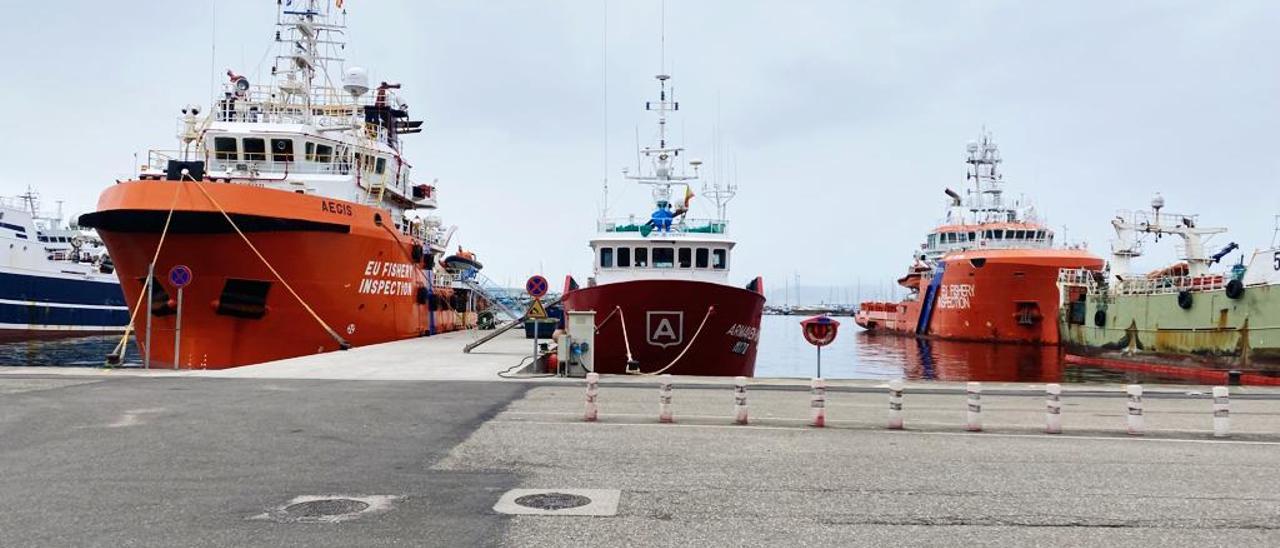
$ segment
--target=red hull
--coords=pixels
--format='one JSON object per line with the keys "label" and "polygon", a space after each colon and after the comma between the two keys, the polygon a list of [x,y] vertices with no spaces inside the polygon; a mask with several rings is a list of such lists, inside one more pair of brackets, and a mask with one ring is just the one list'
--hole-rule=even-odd
{"label": "red hull", "polygon": [[[455,330],[475,319],[454,311],[449,288],[433,287],[427,303],[418,303],[418,290],[428,286],[423,264],[410,258],[413,239],[380,226],[374,219],[389,219],[387,211],[337,200],[242,185],[167,182],[133,182],[116,185],[102,193],[98,212],[84,217],[81,223],[97,227],[115,263],[129,307],[137,303],[169,204],[176,204],[172,224],[155,265],[158,297],[154,297],[150,356],[153,366],[173,367],[176,291],[165,275],[175,265],[187,265],[194,275],[183,291],[181,354],[176,361],[180,368],[219,369],[335,350],[341,345],[298,301],[304,302],[349,345],[359,346]],[[265,312],[258,317],[238,316],[219,304],[229,298],[229,279],[270,283],[265,295]],[[247,237],[280,275],[277,279],[195,185],[200,184],[242,225]],[[137,312],[133,325],[140,346],[145,342],[146,310]],[[287,281],[300,298],[295,298],[280,280]]]}
{"label": "red hull", "polygon": [[595,371],[607,374],[621,374],[626,372],[628,341],[633,356],[643,373],[663,372],[678,375],[723,376],[753,376],[760,324],[765,298],[757,292],[714,283],[680,280],[637,280],[572,290],[564,296],[565,309],[571,311],[595,311],[598,329],[595,347]]}
{"label": "red hull", "polygon": [[[1055,345],[1059,343],[1057,320],[1060,296],[1056,281],[1062,268],[1100,269],[1104,261],[1086,252],[1073,250],[975,250],[949,254],[942,259],[945,269],[934,303],[933,312],[922,335],[951,340],[984,341]],[[921,299],[903,301],[886,307],[884,303],[864,303],[857,319],[860,326],[871,331],[916,335],[923,306],[922,301],[931,282],[930,275],[912,281]]]}

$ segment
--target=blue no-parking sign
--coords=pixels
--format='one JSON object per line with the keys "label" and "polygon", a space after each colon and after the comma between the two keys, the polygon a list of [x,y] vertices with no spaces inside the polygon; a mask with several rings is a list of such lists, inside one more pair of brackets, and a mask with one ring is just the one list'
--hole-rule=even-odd
{"label": "blue no-parking sign", "polygon": [[172,285],[178,288],[186,287],[192,280],[192,272],[190,268],[184,265],[176,265],[168,272],[168,279]]}

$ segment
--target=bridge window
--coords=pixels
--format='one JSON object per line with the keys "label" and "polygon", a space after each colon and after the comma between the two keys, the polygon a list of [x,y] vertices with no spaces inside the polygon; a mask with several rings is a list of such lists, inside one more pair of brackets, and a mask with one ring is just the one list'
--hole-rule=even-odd
{"label": "bridge window", "polygon": [[692,268],[692,248],[679,248],[678,252],[679,266],[681,268]]}
{"label": "bridge window", "polygon": [[600,266],[603,268],[612,268],[614,264],[614,248],[600,248]]}
{"label": "bridge window", "polygon": [[386,167],[386,158],[377,158],[376,162],[375,173],[378,174],[384,174]]}
{"label": "bridge window", "polygon": [[260,138],[247,138],[243,140],[244,157],[246,161],[266,161],[265,140]]}
{"label": "bridge window", "polygon": [[317,144],[315,154],[315,161],[319,163],[330,163],[333,159],[333,146]]}
{"label": "bridge window", "polygon": [[637,268],[648,268],[648,248],[639,247],[634,249],[634,263]]}
{"label": "bridge window", "polygon": [[727,251],[724,249],[716,249],[712,251],[712,269],[723,269],[727,268]]}
{"label": "bridge window", "polygon": [[272,151],[272,158],[274,162],[290,162],[294,161],[293,142],[291,139],[271,139]]}
{"label": "bridge window", "polygon": [[221,160],[238,161],[238,154],[237,139],[229,137],[216,137],[214,141],[215,159]]}
{"label": "bridge window", "polygon": [[631,266],[631,248],[625,247],[619,247],[617,250],[617,266],[621,268],[626,268]]}
{"label": "bridge window", "polygon": [[653,263],[655,268],[673,268],[675,259],[674,258],[675,253],[673,248],[659,247],[653,248]]}
{"label": "bridge window", "polygon": [[976,241],[976,233],[974,232],[969,232],[968,235],[968,241]]}
{"label": "bridge window", "polygon": [[698,248],[695,253],[695,264],[696,268],[703,269],[707,268],[709,265],[709,250],[705,248]]}
{"label": "bridge window", "polygon": [[994,233],[994,239],[995,239],[999,240],[1004,238],[1004,232],[1001,228],[1000,230],[995,230]]}

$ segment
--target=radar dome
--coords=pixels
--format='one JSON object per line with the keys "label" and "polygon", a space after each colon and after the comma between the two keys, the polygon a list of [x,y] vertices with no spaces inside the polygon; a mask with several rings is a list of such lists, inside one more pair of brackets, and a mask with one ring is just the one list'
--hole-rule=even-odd
{"label": "radar dome", "polygon": [[352,67],[346,70],[343,80],[343,89],[354,97],[358,97],[362,96],[369,91],[369,83],[367,71],[360,67]]}

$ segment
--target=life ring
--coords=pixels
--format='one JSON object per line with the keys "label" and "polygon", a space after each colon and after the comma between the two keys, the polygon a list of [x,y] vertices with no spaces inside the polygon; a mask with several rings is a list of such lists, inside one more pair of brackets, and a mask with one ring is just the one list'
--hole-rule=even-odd
{"label": "life ring", "polygon": [[1100,309],[1095,311],[1093,322],[1096,327],[1104,327],[1106,324],[1106,310]]}
{"label": "life ring", "polygon": [[1225,293],[1228,298],[1235,300],[1242,298],[1245,292],[1245,288],[1241,280],[1237,279],[1232,279],[1226,284]]}
{"label": "life ring", "polygon": [[1191,292],[1186,290],[1182,290],[1178,293],[1177,302],[1179,307],[1185,310],[1191,309],[1193,304],[1193,298]]}

